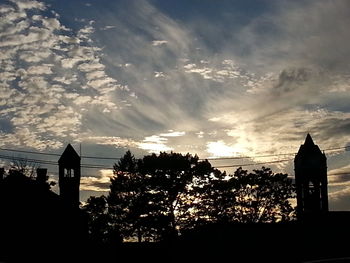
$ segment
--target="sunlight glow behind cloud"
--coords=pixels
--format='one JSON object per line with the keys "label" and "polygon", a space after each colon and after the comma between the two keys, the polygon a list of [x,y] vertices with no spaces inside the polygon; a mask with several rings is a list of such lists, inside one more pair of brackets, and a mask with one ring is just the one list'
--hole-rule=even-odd
{"label": "sunlight glow behind cloud", "polygon": [[212,156],[210,157],[234,157],[242,155],[244,155],[245,149],[240,145],[236,145],[232,146],[225,144],[225,142],[221,140],[214,142],[208,142],[207,145],[207,152],[211,154]]}

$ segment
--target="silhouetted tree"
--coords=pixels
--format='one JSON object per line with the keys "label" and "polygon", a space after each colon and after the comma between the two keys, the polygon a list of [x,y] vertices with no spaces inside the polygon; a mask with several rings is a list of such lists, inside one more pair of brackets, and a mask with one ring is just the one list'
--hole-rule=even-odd
{"label": "silhouetted tree", "polygon": [[192,201],[192,210],[194,222],[192,221],[193,227],[211,222],[219,223],[230,221],[233,216],[232,211],[235,205],[235,196],[229,183],[228,182],[226,173],[212,167],[210,163],[206,160],[198,165],[196,169],[196,175],[193,181],[191,195]]}
{"label": "silhouetted tree", "polygon": [[187,201],[190,186],[198,164],[198,157],[188,154],[184,155],[177,153],[167,153],[163,152],[158,155],[153,154],[145,157],[140,161],[138,169],[142,175],[146,177],[148,208],[148,217],[152,228],[156,229],[158,237],[165,238],[177,236],[180,224],[184,224],[184,221],[188,220],[188,213],[189,207]]}
{"label": "silhouetted tree", "polygon": [[278,173],[274,174],[270,168],[261,167],[263,168],[259,170],[254,170],[250,173],[242,168],[238,168],[231,179],[227,182],[232,186],[232,191],[234,191],[236,202],[234,217],[236,221],[244,223],[251,222],[251,223],[266,222],[287,221],[294,218],[294,210],[289,201],[290,198],[294,198],[295,191],[291,179],[289,179],[287,174]]}
{"label": "silhouetted tree", "polygon": [[110,192],[107,198],[108,205],[108,209],[114,229],[119,229],[124,239],[128,239],[137,238],[140,243],[144,236],[152,236],[152,233],[148,232],[143,225],[144,220],[142,216],[145,203],[145,184],[144,179],[141,174],[136,172],[137,168],[137,161],[131,153],[130,151],[127,151],[124,156],[120,159],[118,163],[114,165],[114,177],[111,179]]}
{"label": "silhouetted tree", "polygon": [[[9,171],[3,175],[6,177],[6,176],[27,177],[31,179],[36,179],[37,175],[36,170],[41,167],[35,162],[30,161],[26,158],[16,157],[15,156],[11,162],[11,165]],[[51,189],[52,186],[56,185],[56,181],[46,181],[42,183],[44,183],[47,189]]]}
{"label": "silhouetted tree", "polygon": [[[157,240],[177,236],[179,229],[188,227],[193,223],[195,214],[192,211],[193,189],[192,185],[194,176],[198,176],[198,173],[205,173],[210,174],[212,170],[211,166],[203,167],[202,162],[198,162],[198,157],[188,154],[184,155],[177,153],[162,153],[149,155],[140,160],[136,160],[129,151],[128,151],[120,161],[114,167],[114,172],[115,176],[111,181],[110,192],[108,198],[109,210],[112,215],[113,221],[122,231],[124,238],[136,238],[140,241],[145,240]],[[209,167],[210,171],[202,169]]]}
{"label": "silhouetted tree", "polygon": [[88,229],[90,238],[93,242],[102,245],[121,243],[121,236],[118,230],[112,226],[112,222],[110,216],[108,212],[107,198],[104,196],[97,197],[91,196],[87,201],[86,205],[83,208],[87,214],[88,218]]}
{"label": "silhouetted tree", "polygon": [[[238,168],[233,175],[227,175],[215,169],[209,176],[197,177],[193,185],[193,196],[197,197],[193,204],[193,211],[196,215],[197,224],[204,224],[210,222],[223,223],[232,222],[249,223],[286,221],[294,219],[294,210],[289,201],[290,198],[294,198],[294,188],[291,181],[286,174],[275,174],[268,168],[262,167],[262,170],[254,170],[250,173],[242,168]],[[211,166],[208,162],[205,166]]]}
{"label": "silhouetted tree", "polygon": [[170,237],[178,236],[179,231],[214,222],[219,223],[240,222],[244,223],[271,222],[290,220],[293,216],[293,209],[289,201],[293,196],[294,191],[291,181],[286,174],[275,174],[268,168],[263,168],[250,173],[240,168],[231,176],[213,167],[207,160],[199,161],[197,156],[187,155],[176,153],[164,153],[148,155],[137,161],[129,150],[114,167],[114,176],[111,180],[110,191],[107,199],[109,221],[113,229],[120,232],[124,239],[136,239],[140,241],[155,241]]}
{"label": "silhouetted tree", "polygon": [[28,177],[33,178],[35,177],[35,172],[38,167],[39,169],[39,165],[37,163],[29,161],[29,160],[25,158],[17,157],[18,158],[13,158],[13,160],[11,162],[11,170],[19,173]]}

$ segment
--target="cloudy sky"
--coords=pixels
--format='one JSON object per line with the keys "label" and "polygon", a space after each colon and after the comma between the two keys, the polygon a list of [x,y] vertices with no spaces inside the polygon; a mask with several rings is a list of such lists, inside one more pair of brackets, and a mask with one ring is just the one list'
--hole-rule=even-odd
{"label": "cloudy sky", "polygon": [[[49,153],[61,153],[68,142],[78,150],[81,143],[82,155],[93,156],[120,157],[129,148],[138,157],[151,152],[170,151],[198,154],[200,158],[253,156],[249,159],[212,161],[214,166],[234,165],[281,161],[269,164],[274,170],[286,172],[293,176],[293,158],[309,131],[317,145],[326,152],[328,159],[330,206],[333,210],[350,209],[350,153],[344,149],[334,151],[326,150],[350,145],[350,30],[350,2],[345,0],[284,1],[262,0],[241,1],[227,0],[115,0],[77,1],[61,0],[31,1],[16,0],[0,0],[0,148]],[[91,195],[98,195],[108,190],[110,170],[83,168],[82,200]],[[1,155],[57,161],[57,157],[0,150]],[[82,159],[83,163],[111,167],[114,160]],[[57,178],[57,165],[47,165],[51,178]]]}

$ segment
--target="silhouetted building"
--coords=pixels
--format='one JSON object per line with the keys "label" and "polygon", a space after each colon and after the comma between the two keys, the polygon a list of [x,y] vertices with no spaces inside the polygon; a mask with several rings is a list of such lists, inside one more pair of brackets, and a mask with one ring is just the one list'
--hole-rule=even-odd
{"label": "silhouetted building", "polygon": [[[3,179],[0,186],[0,262],[45,262],[50,261],[64,262],[68,258],[72,260],[79,258],[84,257],[81,251],[87,243],[87,221],[85,213],[77,207],[72,207],[64,202],[59,195],[51,191],[49,183],[47,182],[46,169],[38,169],[36,179],[25,175],[18,171],[14,170],[10,170]],[[50,254],[54,253],[54,258],[47,258]]]}
{"label": "silhouetted building", "polygon": [[45,183],[47,180],[48,179],[47,174],[47,169],[45,168],[37,168],[36,173],[37,171],[37,175],[36,180],[40,183]]}
{"label": "silhouetted building", "polygon": [[309,133],[304,143],[300,148],[294,160],[295,170],[295,178],[297,198],[297,215],[298,219],[303,219],[308,216],[312,216],[313,217],[318,215],[328,213],[328,202],[327,179],[327,160],[325,155],[313,141]]}
{"label": "silhouetted building", "polygon": [[0,184],[4,178],[5,170],[4,168],[0,168]]}
{"label": "silhouetted building", "polygon": [[80,163],[81,159],[72,146],[69,143],[60,158],[58,162],[59,166],[59,180],[60,196],[63,201],[73,207],[79,207],[79,191],[81,172]]}

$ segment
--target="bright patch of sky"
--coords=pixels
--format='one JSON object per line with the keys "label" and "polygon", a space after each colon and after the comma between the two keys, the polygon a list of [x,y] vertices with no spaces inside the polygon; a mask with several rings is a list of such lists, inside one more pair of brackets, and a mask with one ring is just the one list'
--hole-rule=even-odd
{"label": "bright patch of sky", "polygon": [[[87,1],[50,0],[44,1],[0,0],[0,143],[1,147],[61,152],[68,142],[85,145],[89,155],[120,156],[129,148],[139,156],[150,152],[169,151],[198,154],[201,158],[284,153],[295,153],[309,131],[322,149],[347,146],[350,142],[350,63],[349,3],[345,0],[335,1],[318,0],[306,1],[224,1],[194,0],[164,1],[156,0],[106,1]],[[92,175],[89,171],[82,184],[87,191],[103,192],[106,176]],[[348,153],[337,153],[328,156],[330,172],[348,167]],[[335,207],[342,207],[347,186],[332,185],[333,181],[330,185]],[[293,174],[292,161],[271,166],[275,169]],[[276,159],[252,158],[250,162],[262,162]]]}

